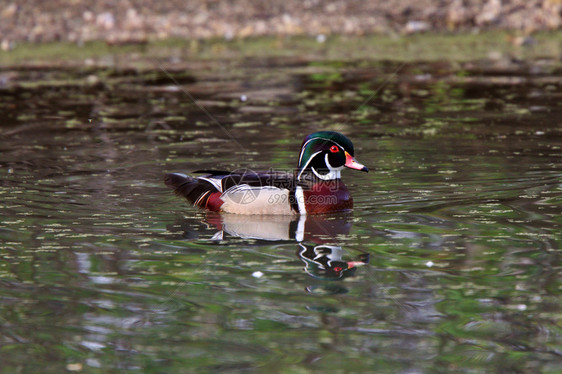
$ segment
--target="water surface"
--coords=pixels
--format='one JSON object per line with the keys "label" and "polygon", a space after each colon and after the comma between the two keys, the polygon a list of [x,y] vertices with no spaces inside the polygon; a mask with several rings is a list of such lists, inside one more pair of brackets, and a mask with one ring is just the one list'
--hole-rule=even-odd
{"label": "water surface", "polygon": [[[507,58],[473,62],[313,61],[302,58],[256,58],[243,60],[191,61],[162,61],[159,68],[132,69],[121,65],[5,67],[0,71],[0,179],[0,302],[2,372],[286,372],[386,372],[391,373],[484,372],[560,373],[560,237],[562,196],[562,86],[560,62],[548,59],[525,61]],[[163,172],[216,168],[233,169],[244,167],[288,170],[295,166],[302,137],[317,130],[343,131],[355,144],[357,159],[371,169],[371,173],[342,172],[357,206],[353,213],[316,218],[213,216],[189,207],[162,184]]]}

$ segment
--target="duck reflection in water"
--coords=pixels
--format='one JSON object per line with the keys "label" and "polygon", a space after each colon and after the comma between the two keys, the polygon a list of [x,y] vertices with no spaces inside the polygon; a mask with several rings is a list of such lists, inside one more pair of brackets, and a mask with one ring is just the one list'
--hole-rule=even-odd
{"label": "duck reflection in water", "polygon": [[358,266],[366,265],[370,259],[367,253],[360,254],[355,260],[343,260],[344,252],[341,246],[333,245],[339,236],[348,235],[352,225],[350,214],[311,216],[269,216],[208,213],[206,222],[212,225],[219,230],[211,239],[218,240],[223,240],[226,234],[239,238],[269,241],[296,241],[298,245],[297,255],[304,263],[306,273],[316,279],[331,280],[342,279],[353,274]]}
{"label": "duck reflection in water", "polygon": [[340,246],[324,245],[317,245],[315,246],[299,243],[300,249],[297,254],[305,264],[305,269],[306,273],[315,278],[320,279],[339,279],[353,274],[358,266],[367,265],[369,258],[368,254],[362,254],[358,256],[357,260],[353,261],[346,261],[342,259],[343,254],[343,250]]}

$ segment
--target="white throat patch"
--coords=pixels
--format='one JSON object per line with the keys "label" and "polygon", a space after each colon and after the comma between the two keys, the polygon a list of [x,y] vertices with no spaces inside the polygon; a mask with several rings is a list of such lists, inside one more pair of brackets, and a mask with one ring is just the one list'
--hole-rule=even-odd
{"label": "white throat patch", "polygon": [[323,180],[331,180],[340,179],[341,177],[341,170],[345,167],[343,166],[336,168],[332,167],[332,166],[329,162],[328,158],[328,154],[326,154],[325,157],[325,163],[329,170],[329,173],[322,175],[317,172],[314,168],[311,168],[314,174],[319,178]]}

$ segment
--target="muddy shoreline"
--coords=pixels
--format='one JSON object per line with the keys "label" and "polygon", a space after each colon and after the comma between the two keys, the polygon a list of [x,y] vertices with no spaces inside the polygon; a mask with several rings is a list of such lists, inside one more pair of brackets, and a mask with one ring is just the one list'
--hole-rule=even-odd
{"label": "muddy shoreline", "polygon": [[102,41],[110,43],[134,43],[174,38],[197,39],[222,38],[228,39],[258,36],[285,35],[310,35],[320,39],[332,35],[407,34],[423,32],[478,32],[488,30],[512,30],[519,35],[528,35],[536,31],[558,30],[562,24],[562,0],[478,0],[474,1],[452,0],[388,0],[383,2],[299,0],[277,0],[266,2],[244,0],[233,2],[223,2],[206,0],[186,2],[182,0],[155,1],[151,0],[114,2],[110,0],[92,2],[81,0],[34,0],[25,2],[4,2],[0,7],[0,38],[4,52],[20,42],[42,42],[65,41],[75,42]]}

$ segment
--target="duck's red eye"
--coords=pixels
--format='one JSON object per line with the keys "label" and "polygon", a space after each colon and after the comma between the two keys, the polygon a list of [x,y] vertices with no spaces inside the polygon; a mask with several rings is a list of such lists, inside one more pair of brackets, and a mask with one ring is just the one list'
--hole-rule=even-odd
{"label": "duck's red eye", "polygon": [[330,150],[332,153],[336,153],[340,150],[339,149],[337,146],[333,145],[334,146],[331,146]]}

